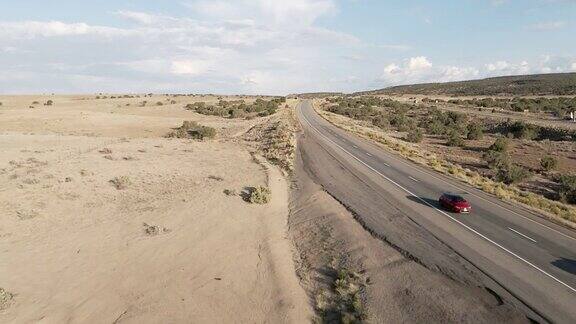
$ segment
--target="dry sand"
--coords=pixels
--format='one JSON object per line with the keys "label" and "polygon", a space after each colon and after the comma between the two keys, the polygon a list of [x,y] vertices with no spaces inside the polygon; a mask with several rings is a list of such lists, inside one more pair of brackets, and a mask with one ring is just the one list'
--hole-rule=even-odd
{"label": "dry sand", "polygon": [[[307,298],[294,273],[291,246],[286,237],[287,207],[287,184],[277,168],[255,161],[236,137],[264,119],[241,121],[202,116],[183,109],[183,104],[206,99],[176,98],[177,104],[160,106],[136,107],[143,99],[149,102],[166,101],[166,97],[93,100],[94,96],[18,97],[0,97],[0,220],[0,288],[11,294],[0,308],[0,322],[84,323],[279,322],[306,322],[312,317]],[[194,120],[219,129],[219,139],[207,143],[161,138],[173,127],[179,126],[183,120]],[[260,206],[248,204],[239,196],[227,196],[223,192],[226,188],[241,192],[246,186],[267,185],[273,190],[272,203]],[[43,102],[53,99],[55,106],[28,108],[33,101]],[[125,189],[117,190],[111,179],[125,180]]]}

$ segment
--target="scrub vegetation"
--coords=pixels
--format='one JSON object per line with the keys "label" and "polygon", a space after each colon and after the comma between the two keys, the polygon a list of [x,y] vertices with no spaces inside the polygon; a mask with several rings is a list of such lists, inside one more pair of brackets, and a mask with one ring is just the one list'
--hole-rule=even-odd
{"label": "scrub vegetation", "polygon": [[281,104],[286,102],[286,98],[282,97],[269,100],[257,99],[251,103],[247,103],[243,100],[228,101],[222,100],[215,104],[208,104],[204,102],[198,102],[186,105],[186,109],[191,110],[204,115],[210,115],[228,118],[249,118],[269,116],[275,113],[279,108]]}

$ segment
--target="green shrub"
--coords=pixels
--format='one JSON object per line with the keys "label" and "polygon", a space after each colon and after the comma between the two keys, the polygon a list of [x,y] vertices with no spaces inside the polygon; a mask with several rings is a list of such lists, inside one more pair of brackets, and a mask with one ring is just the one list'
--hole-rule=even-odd
{"label": "green shrub", "polygon": [[386,129],[390,127],[390,123],[387,117],[384,114],[380,114],[378,115],[372,119],[372,123],[373,125],[382,129]]}
{"label": "green shrub", "polygon": [[497,180],[506,184],[512,184],[516,183],[521,182],[529,178],[531,175],[530,171],[520,166],[516,165],[512,163],[508,163],[498,167],[496,177]]}
{"label": "green shrub", "polygon": [[188,104],[184,107],[189,110],[193,110],[200,114],[232,118],[244,118],[250,116],[258,116],[262,117],[274,114],[278,109],[281,103],[285,102],[285,98],[277,98],[267,101],[263,100],[259,98],[251,104],[247,104],[242,100],[229,101],[221,100],[215,105],[208,105],[204,102],[197,102],[192,104]]}
{"label": "green shrub", "polygon": [[467,128],[468,133],[467,134],[467,139],[472,140],[478,140],[482,139],[483,135],[483,128],[481,124],[479,123],[470,123]]}
{"label": "green shrub", "polygon": [[558,164],[558,160],[555,157],[548,155],[541,158],[540,163],[541,166],[544,171],[551,171],[557,168]]}
{"label": "green shrub", "polygon": [[559,192],[560,199],[565,202],[573,204],[576,203],[576,175],[572,174],[566,175],[561,175],[557,180],[560,185]]}
{"label": "green shrub", "polygon": [[536,125],[527,124],[521,121],[517,121],[511,124],[508,124],[508,129],[509,133],[512,133],[515,138],[524,139],[530,140],[535,139],[539,136],[539,127],[535,126]]}
{"label": "green shrub", "polygon": [[489,167],[493,169],[497,169],[505,165],[509,164],[509,158],[507,154],[505,152],[501,152],[493,150],[488,150],[483,156],[484,160],[486,161]]}
{"label": "green shrub", "polygon": [[460,134],[456,131],[452,131],[448,136],[447,141],[447,145],[450,146],[455,147],[459,147],[464,146],[464,141]]}
{"label": "green shrub", "polygon": [[422,131],[418,128],[416,128],[412,130],[407,134],[406,140],[413,143],[419,143],[423,140],[424,136]]}
{"label": "green shrub", "polygon": [[488,150],[490,151],[501,152],[506,152],[508,149],[510,140],[504,137],[498,137],[495,142],[490,146]]}

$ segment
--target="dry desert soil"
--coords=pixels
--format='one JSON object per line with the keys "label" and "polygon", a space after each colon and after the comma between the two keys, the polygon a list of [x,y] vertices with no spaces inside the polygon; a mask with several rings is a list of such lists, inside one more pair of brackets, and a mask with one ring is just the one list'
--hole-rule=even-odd
{"label": "dry desert soil", "polygon": [[[0,96],[0,298],[0,323],[30,323],[34,322],[51,323],[247,323],[308,322],[312,316],[311,307],[294,271],[292,248],[286,234],[288,212],[288,184],[279,169],[253,157],[241,137],[251,127],[268,119],[233,120],[204,116],[183,109],[185,104],[197,101],[217,101],[216,97],[170,97],[165,96],[95,99],[95,95],[80,96]],[[218,129],[217,139],[206,141],[164,138],[171,129],[180,126],[184,120],[192,120]],[[272,191],[271,203],[264,205],[248,204],[240,195],[245,187],[268,186]],[[53,99],[53,106],[43,105]]]}

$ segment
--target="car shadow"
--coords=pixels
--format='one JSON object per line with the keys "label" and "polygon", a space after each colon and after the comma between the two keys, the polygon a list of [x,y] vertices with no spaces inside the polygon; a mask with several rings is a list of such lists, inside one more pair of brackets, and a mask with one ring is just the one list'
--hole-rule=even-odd
{"label": "car shadow", "polygon": [[407,199],[420,204],[428,207],[432,206],[435,208],[443,210],[445,209],[441,207],[438,201],[439,200],[422,197],[408,196],[407,196]]}
{"label": "car shadow", "polygon": [[576,275],[576,260],[566,259],[567,258],[562,258],[555,261],[551,262],[551,264],[571,274]]}

